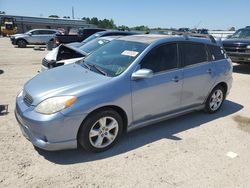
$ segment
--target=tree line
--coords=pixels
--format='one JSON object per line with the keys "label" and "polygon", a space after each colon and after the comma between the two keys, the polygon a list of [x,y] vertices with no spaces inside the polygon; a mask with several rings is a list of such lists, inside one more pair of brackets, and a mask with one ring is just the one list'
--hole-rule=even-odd
{"label": "tree line", "polygon": [[129,27],[124,25],[118,26],[115,24],[113,19],[99,19],[96,17],[91,18],[87,17],[83,17],[82,20],[85,20],[88,24],[92,24],[96,25],[100,28],[111,29],[126,30],[130,31],[131,30],[144,31],[148,31],[150,30],[148,26],[144,26],[144,25],[133,27]]}

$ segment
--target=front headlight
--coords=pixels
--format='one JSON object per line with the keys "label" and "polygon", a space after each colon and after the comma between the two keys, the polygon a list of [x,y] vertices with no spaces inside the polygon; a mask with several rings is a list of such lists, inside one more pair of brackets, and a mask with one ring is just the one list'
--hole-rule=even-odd
{"label": "front headlight", "polygon": [[245,48],[250,49],[250,45],[249,45]]}
{"label": "front headlight", "polygon": [[35,111],[39,113],[49,115],[58,112],[71,106],[75,103],[76,99],[76,97],[72,96],[62,96],[58,97],[55,97],[49,98],[43,101],[36,106]]}

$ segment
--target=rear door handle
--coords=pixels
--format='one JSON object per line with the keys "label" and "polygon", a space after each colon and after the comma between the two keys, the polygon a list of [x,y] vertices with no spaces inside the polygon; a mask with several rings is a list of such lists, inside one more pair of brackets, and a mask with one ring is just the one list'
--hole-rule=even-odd
{"label": "rear door handle", "polygon": [[207,73],[212,74],[213,72],[211,68],[207,70]]}
{"label": "rear door handle", "polygon": [[172,81],[177,82],[179,82],[179,78],[180,77],[176,76],[172,79]]}

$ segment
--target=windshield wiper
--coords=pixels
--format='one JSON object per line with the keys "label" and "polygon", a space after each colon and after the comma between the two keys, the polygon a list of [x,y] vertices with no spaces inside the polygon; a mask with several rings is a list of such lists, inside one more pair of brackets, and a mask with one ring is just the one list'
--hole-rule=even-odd
{"label": "windshield wiper", "polygon": [[95,64],[88,64],[88,65],[93,67],[99,72],[105,76],[108,76],[108,73],[105,71],[99,66]]}
{"label": "windshield wiper", "polygon": [[83,60],[82,63],[87,69],[91,70],[91,67],[89,66],[90,65],[85,62]]}

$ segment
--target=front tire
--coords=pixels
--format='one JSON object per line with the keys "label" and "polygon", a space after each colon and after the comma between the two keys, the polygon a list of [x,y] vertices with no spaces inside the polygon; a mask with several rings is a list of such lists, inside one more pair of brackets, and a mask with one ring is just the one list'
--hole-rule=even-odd
{"label": "front tire", "polygon": [[217,112],[221,107],[225,99],[225,89],[221,86],[216,86],[212,91],[208,97],[205,104],[205,110],[206,112],[211,114]]}
{"label": "front tire", "polygon": [[105,108],[105,109],[95,112],[88,117],[87,118],[83,123],[79,131],[78,137],[78,141],[81,146],[86,150],[92,152],[101,152],[107,150],[113,146],[119,139],[121,135],[123,128],[123,122],[121,117],[117,112],[112,109],[108,108]]}
{"label": "front tire", "polygon": [[26,48],[27,42],[25,40],[21,39],[20,38],[17,42],[17,46],[20,48]]}

